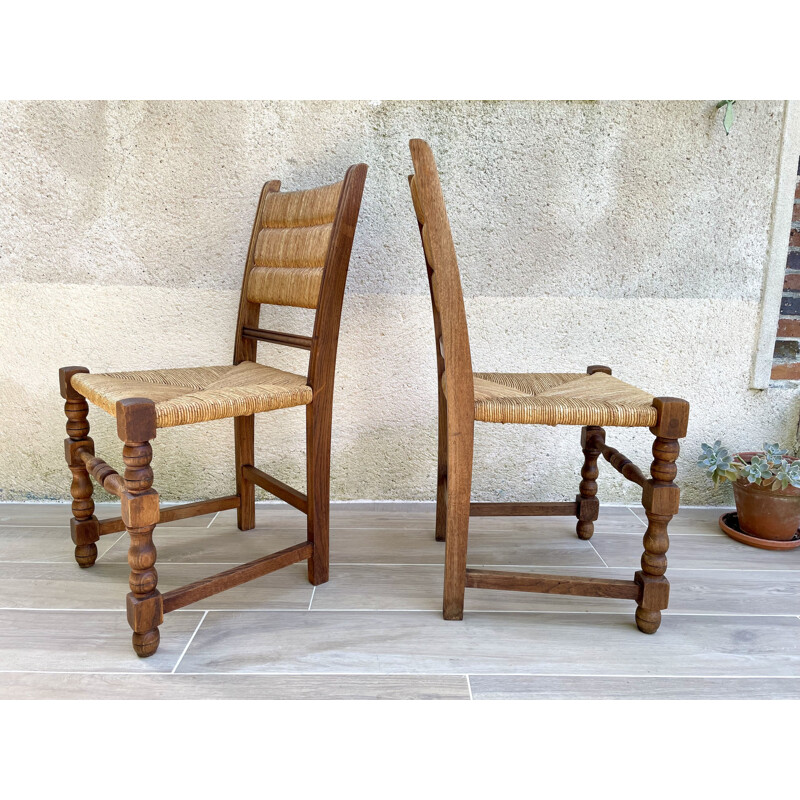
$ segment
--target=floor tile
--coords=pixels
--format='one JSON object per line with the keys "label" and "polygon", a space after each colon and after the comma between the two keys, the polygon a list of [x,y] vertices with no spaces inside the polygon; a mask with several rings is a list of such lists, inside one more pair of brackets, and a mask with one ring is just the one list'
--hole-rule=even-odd
{"label": "floor tile", "polygon": [[202,617],[202,613],[197,611],[183,611],[168,615],[161,627],[161,644],[156,654],[143,660],[136,656],[131,646],[131,631],[128,625],[125,612],[97,612],[0,610],[0,671],[58,671],[169,672],[175,665]]}
{"label": "floor tile", "polygon": [[[57,527],[36,527],[14,526],[0,527],[0,562],[70,562],[74,564],[74,545],[71,538],[69,525]],[[112,547],[122,534],[110,534],[100,538],[97,544],[99,558]]]}
{"label": "floor tile", "polygon": [[579,699],[588,700],[763,700],[800,699],[800,677],[780,678],[683,678],[538,676],[477,675],[469,677],[474,700]]}
{"label": "floor tile", "polygon": [[[281,528],[259,529],[243,532],[235,528],[231,530],[226,529],[179,527],[157,527],[152,537],[157,549],[157,565],[172,562],[183,562],[226,564],[242,564],[304,541],[306,537],[305,531],[287,530]],[[128,542],[125,537],[112,548],[102,560],[106,562],[127,563]]]}
{"label": "floor tile", "polygon": [[118,700],[122,699],[273,700],[470,700],[466,676],[382,675],[181,675],[152,674],[148,675],[23,673],[0,673],[0,699],[31,699]]}
{"label": "floor tile", "polygon": [[[800,572],[762,572],[682,570],[672,569],[668,574],[671,584],[669,613],[725,614],[742,615],[800,615]],[[386,565],[333,565],[330,583],[317,587],[311,611],[348,610],[440,610],[442,605],[443,568],[431,565],[400,566]],[[522,592],[467,589],[465,595],[465,611],[538,611],[633,612],[635,605],[630,600],[579,597]],[[634,569],[571,567],[568,572],[551,568],[515,567],[516,571],[632,580]]]}
{"label": "floor tile", "polygon": [[[0,608],[79,609],[125,609],[130,569],[127,564],[100,561],[91,569],[82,569],[75,564],[0,564]],[[313,587],[308,583],[306,563],[293,565],[208,598],[192,605],[191,610],[230,608],[243,609],[308,609]],[[163,592],[185,585],[229,568],[225,565],[204,565],[164,563],[158,563],[159,589]]]}
{"label": "floor tile", "polygon": [[[0,503],[0,533],[3,527],[21,525],[28,527],[53,526],[64,527],[69,539],[69,522],[72,516],[71,503],[64,502],[47,504],[39,503]],[[214,518],[215,514],[201,516],[167,523],[161,527],[207,527]],[[96,503],[94,515],[101,520],[120,516],[120,503]],[[162,507],[168,507],[176,504],[162,502]]]}
{"label": "floor tile", "polygon": [[[720,529],[718,522],[720,515],[735,509],[731,507],[695,508],[689,507],[680,509],[679,513],[669,522],[669,529],[670,535],[698,534],[719,533]],[[647,519],[643,507],[633,507],[632,511],[641,520],[643,525],[647,526]]]}
{"label": "floor tile", "polygon": [[329,612],[314,613],[268,612],[209,612],[179,667],[180,672],[349,673],[468,673],[753,676],[800,676],[800,622],[797,618],[676,616],[666,618],[656,636],[641,635],[629,614],[499,613],[476,612],[465,615],[463,621],[444,621],[437,612]]}
{"label": "floor tile", "polygon": [[[672,536],[667,554],[669,566],[673,568],[767,570],[800,570],[800,548],[788,551],[769,551],[753,547],[734,541],[720,531],[706,536],[694,535]],[[630,536],[607,534],[603,536],[595,536],[591,541],[599,554],[609,567],[630,567],[637,568],[642,554],[642,543]]]}

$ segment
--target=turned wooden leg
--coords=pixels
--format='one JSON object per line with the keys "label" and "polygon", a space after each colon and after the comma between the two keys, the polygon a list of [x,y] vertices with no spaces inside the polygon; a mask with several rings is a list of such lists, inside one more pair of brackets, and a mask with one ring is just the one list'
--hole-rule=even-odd
{"label": "turned wooden leg", "polygon": [[447,483],[445,561],[443,615],[446,620],[461,620],[463,616],[466,574],[473,452],[473,422],[467,428],[465,424],[462,436],[454,435],[448,437],[447,460]]}
{"label": "turned wooden leg", "polygon": [[665,576],[667,565],[666,555],[669,543],[667,529],[669,521],[679,510],[679,489],[673,482],[677,472],[676,460],[680,449],[678,440],[686,435],[689,405],[686,401],[674,398],[654,398],[654,405],[658,411],[658,422],[650,430],[656,437],[652,450],[654,459],[650,471],[652,477],[646,481],[643,488],[642,501],[648,521],[648,526],[643,540],[644,552],[641,561],[641,570],[635,573],[634,578],[641,588],[640,597],[637,604],[636,621],[639,631],[652,634],[660,627],[662,610],[667,608],[669,596],[669,583]]}
{"label": "turned wooden leg", "polygon": [[[597,491],[597,479],[599,472],[597,465],[598,459],[601,454],[600,446],[605,442],[605,431],[599,426],[588,426],[581,429],[581,444],[584,456],[584,464],[581,471],[582,478],[576,498],[578,522],[576,528],[577,537],[586,541],[592,537],[594,530],[594,521],[599,517],[599,502],[596,497]],[[586,370],[588,375],[599,373],[612,374],[611,368],[603,365],[590,365]]]}
{"label": "turned wooden leg", "polygon": [[68,420],[66,427],[68,437],[65,441],[65,457],[72,476],[71,491],[73,516],[70,523],[72,540],[75,546],[75,558],[80,567],[85,568],[94,565],[97,557],[97,548],[96,543],[99,539],[99,523],[94,515],[93,484],[84,463],[77,455],[78,448],[85,448],[94,452],[94,444],[89,436],[88,403],[71,385],[71,378],[78,373],[89,373],[86,367],[64,367],[59,370],[60,387],[62,396],[65,400],[65,412]]}
{"label": "turned wooden leg", "polygon": [[605,432],[602,427],[594,426],[582,427],[581,444],[584,456],[584,462],[581,472],[582,479],[579,486],[579,493],[576,498],[578,522],[576,528],[577,536],[584,541],[592,537],[594,530],[594,521],[599,517],[599,502],[596,497],[597,491],[597,484],[596,480],[599,474],[597,463],[601,453],[601,446],[605,440]]}
{"label": "turned wooden leg", "polygon": [[330,483],[330,456],[332,407],[326,396],[315,408],[315,402],[307,406],[307,540],[313,544],[313,552],[308,561],[308,579],[314,586],[326,583],[329,579],[329,505]]}
{"label": "turned wooden leg", "polygon": [[239,529],[243,531],[252,530],[255,526],[255,484],[245,479],[242,474],[242,468],[246,465],[254,466],[254,415],[234,417],[235,447],[236,471],[236,487],[240,502],[237,512],[237,524]]}
{"label": "turned wooden leg", "polygon": [[118,434],[124,442],[123,451],[125,490],[122,496],[122,518],[130,538],[128,561],[131,571],[129,581],[131,591],[127,597],[127,613],[129,624],[133,630],[132,641],[136,654],[141,657],[148,657],[156,652],[160,638],[158,627],[163,621],[163,603],[161,593],[157,590],[156,551],[151,536],[159,518],[159,495],[152,489],[153,473],[150,466],[152,455],[150,442],[156,435],[156,413],[153,401],[140,398],[118,401],[116,408]]}

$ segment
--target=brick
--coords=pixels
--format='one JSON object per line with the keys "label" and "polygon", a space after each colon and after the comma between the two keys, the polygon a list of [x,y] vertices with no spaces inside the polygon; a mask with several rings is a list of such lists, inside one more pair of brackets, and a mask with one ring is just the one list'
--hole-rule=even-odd
{"label": "brick", "polygon": [[787,259],[787,269],[800,270],[800,251],[796,252],[789,252]]}
{"label": "brick", "polygon": [[795,201],[793,206],[792,221],[795,222],[800,222],[800,202]]}
{"label": "brick", "polygon": [[773,358],[788,361],[800,361],[800,341],[796,340],[784,340],[778,339],[775,344]]}
{"label": "brick", "polygon": [[799,179],[796,184],[795,199],[800,199],[800,179]]}
{"label": "brick", "polygon": [[792,230],[790,234],[789,247],[800,247],[800,231]]}
{"label": "brick", "polygon": [[784,294],[782,300],[780,312],[781,316],[800,316],[800,296],[790,295]]}
{"label": "brick", "polygon": [[799,292],[800,290],[800,272],[796,272],[794,273],[788,273],[785,275],[784,286],[784,290]]}
{"label": "brick", "polygon": [[771,371],[771,378],[774,380],[800,380],[800,363],[794,363],[792,364],[786,363],[784,364],[774,364]]}
{"label": "brick", "polygon": [[783,318],[779,320],[777,335],[780,337],[800,337],[800,319]]}

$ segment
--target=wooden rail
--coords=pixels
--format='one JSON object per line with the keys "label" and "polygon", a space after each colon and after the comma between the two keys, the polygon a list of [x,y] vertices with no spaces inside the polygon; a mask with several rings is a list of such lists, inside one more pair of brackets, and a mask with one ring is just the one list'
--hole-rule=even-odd
{"label": "wooden rail", "polygon": [[556,502],[534,503],[517,502],[511,503],[478,503],[472,502],[470,506],[470,516],[577,516],[577,504],[573,502]]}
{"label": "wooden rail", "polygon": [[303,542],[280,551],[173,590],[163,594],[163,612],[167,613],[277,570],[294,563],[311,558],[314,546],[309,542]]}
{"label": "wooden rail", "polygon": [[590,596],[638,600],[642,588],[634,581],[603,578],[590,578],[514,572],[505,572],[477,569],[466,569],[466,587],[473,588],[519,591],[581,596]]}
{"label": "wooden rail", "polygon": [[[159,524],[235,508],[239,507],[239,499],[237,495],[173,506],[161,507],[159,517]],[[99,534],[103,535],[122,531],[126,529],[121,517],[117,517],[99,521]]]}
{"label": "wooden rail", "polygon": [[250,481],[281,500],[291,505],[304,513],[308,514],[308,501],[306,495],[280,481],[251,465],[243,465],[242,474],[245,480]]}
{"label": "wooden rail", "polygon": [[627,479],[643,487],[646,479],[642,472],[632,461],[622,454],[616,449],[603,443],[600,447],[603,457],[619,472]]}
{"label": "wooden rail", "polygon": [[87,470],[106,491],[119,497],[125,492],[125,483],[124,478],[109,465],[86,448],[78,448],[76,452],[85,465]]}
{"label": "wooden rail", "polygon": [[257,328],[243,327],[242,332],[242,336],[250,339],[284,345],[301,349],[310,350],[312,345],[312,338],[308,336],[299,335],[261,329]]}

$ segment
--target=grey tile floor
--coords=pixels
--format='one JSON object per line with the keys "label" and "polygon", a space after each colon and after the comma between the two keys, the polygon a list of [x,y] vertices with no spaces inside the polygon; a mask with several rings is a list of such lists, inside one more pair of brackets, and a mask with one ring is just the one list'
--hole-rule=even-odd
{"label": "grey tile floor", "polygon": [[[295,565],[168,615],[161,629],[161,646],[156,656],[142,661],[133,654],[124,609],[127,590],[126,533],[103,537],[96,566],[83,571],[72,561],[68,505],[0,504],[0,698],[385,698],[476,699],[571,698],[800,698],[800,550],[776,553],[750,548],[727,539],[716,525],[721,509],[686,508],[673,520],[670,553],[671,606],[657,635],[645,636],[635,628],[631,602],[467,589],[465,620],[447,623],[440,616],[444,546],[433,541],[433,510],[335,507],[331,515],[331,582],[315,588],[307,583],[304,564]],[[578,541],[570,518],[474,518],[471,525],[469,563],[577,575],[629,577],[638,564],[646,521],[637,508],[605,507],[591,542]],[[238,532],[233,511],[157,527],[159,586],[165,591],[303,540],[305,517],[291,509],[266,506],[258,508],[255,531]],[[113,507],[98,507],[98,517],[116,515]]]}

